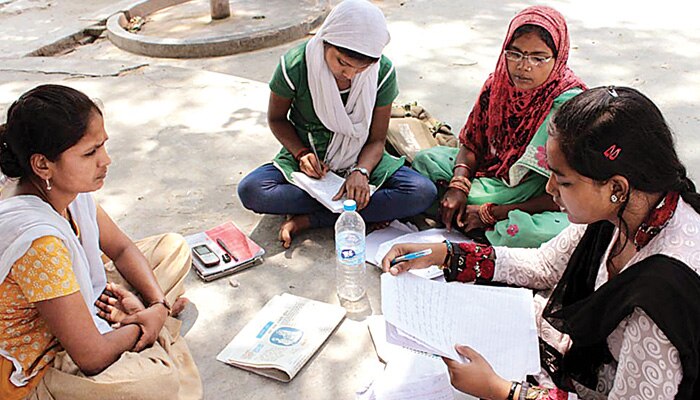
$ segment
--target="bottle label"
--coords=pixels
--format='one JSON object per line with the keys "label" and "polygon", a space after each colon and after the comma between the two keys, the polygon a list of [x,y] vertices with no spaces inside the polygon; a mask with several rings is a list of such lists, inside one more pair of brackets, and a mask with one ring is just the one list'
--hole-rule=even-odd
{"label": "bottle label", "polygon": [[341,263],[348,265],[352,265],[360,263],[363,261],[364,255],[363,253],[357,253],[355,249],[349,248],[343,248],[338,251],[339,259]]}

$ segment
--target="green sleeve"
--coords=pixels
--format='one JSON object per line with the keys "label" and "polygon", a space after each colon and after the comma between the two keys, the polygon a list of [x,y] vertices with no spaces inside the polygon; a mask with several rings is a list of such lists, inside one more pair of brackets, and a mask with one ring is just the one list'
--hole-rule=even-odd
{"label": "green sleeve", "polygon": [[398,85],[395,68],[393,66],[391,61],[383,55],[380,61],[379,85],[375,107],[380,107],[390,105],[397,97],[399,93]]}
{"label": "green sleeve", "polygon": [[270,90],[277,95],[289,99],[295,98],[296,86],[294,82],[293,77],[289,70],[288,65],[282,65],[286,58],[282,57],[275,70],[269,84]]}

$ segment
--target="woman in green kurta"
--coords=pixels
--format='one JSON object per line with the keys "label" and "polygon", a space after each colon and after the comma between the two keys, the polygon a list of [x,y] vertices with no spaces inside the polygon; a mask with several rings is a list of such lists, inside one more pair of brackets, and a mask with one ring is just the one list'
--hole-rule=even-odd
{"label": "woman in green kurta", "polygon": [[585,85],[567,66],[569,43],[567,28],[563,17],[555,10],[548,7],[530,7],[520,12],[511,22],[495,72],[489,76],[461,133],[459,149],[439,147],[423,151],[416,156],[412,167],[444,188],[440,204],[442,220],[449,230],[454,223],[468,234],[480,237],[482,232],[493,245],[516,247],[536,247],[555,236],[568,225],[568,220],[545,191],[545,186],[550,173],[546,163],[545,148],[548,121],[559,106],[585,89]]}
{"label": "woman in green kurta", "polygon": [[[293,183],[292,172],[299,171],[313,178],[322,178],[329,170],[345,177],[345,183],[334,199],[346,198],[355,200],[360,213],[367,222],[379,222],[412,216],[426,210],[436,197],[436,189],[428,179],[403,166],[405,160],[388,155],[384,149],[392,102],[398,94],[396,73],[391,62],[381,54],[390,38],[383,15],[377,7],[364,0],[345,0],[334,8],[314,38],[293,48],[283,55],[270,83],[271,94],[268,109],[268,121],[271,130],[283,147],[273,161],[254,170],[239,183],[238,195],[245,207],[259,213],[284,214],[291,216],[281,225],[279,237],[285,248],[290,246],[293,234],[305,229],[332,225],[338,217]],[[370,184],[379,188],[370,196]]]}

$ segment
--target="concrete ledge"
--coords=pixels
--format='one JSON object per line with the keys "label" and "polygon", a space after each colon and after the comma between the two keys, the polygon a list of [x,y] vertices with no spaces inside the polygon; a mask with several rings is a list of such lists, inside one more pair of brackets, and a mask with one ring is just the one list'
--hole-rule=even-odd
{"label": "concrete ledge", "polygon": [[289,24],[283,24],[266,29],[238,32],[228,35],[198,38],[167,38],[131,33],[125,29],[130,18],[139,16],[143,18],[160,10],[186,2],[188,0],[146,0],[135,4],[124,11],[110,17],[107,21],[107,36],[114,45],[124,50],[137,54],[154,57],[173,58],[197,58],[229,55],[277,45],[300,38],[322,23],[329,11],[329,7],[321,6],[316,7],[311,15],[307,15],[303,20]]}

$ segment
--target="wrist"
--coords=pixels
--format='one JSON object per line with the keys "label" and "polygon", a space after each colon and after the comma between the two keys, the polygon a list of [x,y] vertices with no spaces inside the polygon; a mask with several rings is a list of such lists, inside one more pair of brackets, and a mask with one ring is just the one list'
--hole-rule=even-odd
{"label": "wrist", "polygon": [[167,299],[163,298],[161,299],[152,301],[149,303],[147,308],[157,307],[162,309],[166,312],[166,316],[170,316],[171,311],[171,307]]}
{"label": "wrist", "polygon": [[509,381],[504,379],[497,375],[491,387],[491,399],[503,399],[508,400],[517,399],[517,392],[520,386],[518,383]]}

